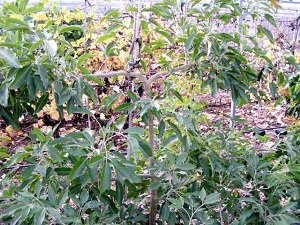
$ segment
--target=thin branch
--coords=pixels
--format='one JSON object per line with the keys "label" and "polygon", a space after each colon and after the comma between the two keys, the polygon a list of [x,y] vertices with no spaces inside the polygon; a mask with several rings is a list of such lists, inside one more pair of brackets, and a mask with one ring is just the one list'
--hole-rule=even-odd
{"label": "thin branch", "polygon": [[[87,13],[86,8],[88,3],[90,7],[91,6],[90,2],[87,0],[85,0],[84,6],[85,4],[84,15],[84,53],[88,52],[87,51],[88,46],[87,41]],[[87,115],[88,117],[88,127],[91,131],[91,119],[89,114]],[[86,102],[87,109],[89,109],[89,100],[87,96],[87,99],[83,100]],[[85,61],[85,67],[87,63]]]}
{"label": "thin branch", "polygon": [[145,77],[143,77],[143,74],[138,72],[129,72],[125,71],[121,70],[123,71],[110,72],[104,73],[95,73],[90,75],[100,78],[107,78],[117,76],[121,76],[132,77],[139,78],[142,82],[146,82],[147,81]]}
{"label": "thin branch", "polygon": [[154,81],[160,78],[163,78],[177,72],[184,72],[197,65],[195,63],[191,63],[169,70],[171,71],[167,71],[155,74],[147,80],[144,76],[145,74],[138,72],[133,72],[121,71],[102,73],[95,73],[90,75],[101,78],[107,78],[115,76],[123,76],[139,78],[143,83],[147,83],[147,85],[151,85]]}
{"label": "thin branch", "polygon": [[154,81],[160,78],[162,78],[170,75],[177,72],[182,72],[186,71],[192,67],[193,67],[197,64],[193,63],[189,63],[191,64],[187,64],[170,70],[171,71],[167,71],[159,73],[158,73],[149,78],[147,82],[147,85],[151,85]]}
{"label": "thin branch", "polygon": [[[140,24],[141,17],[141,13],[142,7],[141,0],[139,0],[138,5],[138,11],[134,16],[134,23],[132,41],[132,45],[130,49],[130,60],[128,63],[128,67],[127,71],[130,72],[139,71],[137,68],[140,64],[141,43],[140,36],[141,22]],[[132,125],[133,117],[133,111],[130,111],[128,117],[128,127],[129,129]],[[130,85],[130,89],[133,93],[134,92],[135,86],[135,81],[134,79],[130,79],[131,81]],[[128,146],[127,153],[127,158],[130,159],[130,151]],[[132,99],[130,99],[130,103],[132,103]],[[144,78],[146,76],[142,75],[143,79]]]}

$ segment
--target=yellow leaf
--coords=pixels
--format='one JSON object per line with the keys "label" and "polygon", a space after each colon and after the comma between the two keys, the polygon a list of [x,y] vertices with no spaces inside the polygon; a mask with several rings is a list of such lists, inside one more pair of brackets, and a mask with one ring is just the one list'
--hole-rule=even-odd
{"label": "yellow leaf", "polygon": [[68,121],[72,120],[73,116],[73,114],[64,114],[64,116],[63,116],[66,121]]}
{"label": "yellow leaf", "polygon": [[4,146],[8,144],[11,140],[11,138],[7,136],[2,133],[0,135],[0,146]]}
{"label": "yellow leaf", "polygon": [[5,131],[8,135],[9,137],[13,138],[17,137],[18,133],[17,135],[17,130],[14,130],[12,126],[10,125],[6,127]]}
{"label": "yellow leaf", "polygon": [[54,111],[53,111],[49,113],[50,117],[54,120],[59,120],[59,114],[56,110]]}
{"label": "yellow leaf", "polygon": [[271,5],[276,7],[277,8],[282,8],[280,9],[284,8],[280,5],[278,0],[270,0]]}
{"label": "yellow leaf", "polygon": [[105,63],[108,69],[115,70],[119,70],[124,69],[124,67],[119,57],[115,56],[111,56],[113,57],[108,57],[105,61]]}
{"label": "yellow leaf", "polygon": [[38,127],[42,127],[44,124],[43,120],[41,119],[40,121],[39,119],[37,123]]}

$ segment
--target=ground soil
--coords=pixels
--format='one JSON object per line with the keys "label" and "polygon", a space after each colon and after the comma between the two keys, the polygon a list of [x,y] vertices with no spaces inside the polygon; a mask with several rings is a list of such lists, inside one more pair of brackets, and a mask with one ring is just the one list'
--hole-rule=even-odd
{"label": "ground soil", "polygon": [[[105,120],[101,119],[101,114],[97,114],[91,120],[90,126],[89,124],[87,116],[75,115],[67,120],[63,120],[59,125],[58,121],[52,119],[47,115],[45,115],[41,118],[34,118],[30,116],[25,116],[20,123],[21,128],[17,131],[12,131],[8,129],[3,120],[0,120],[0,136],[8,139],[4,141],[0,139],[0,146],[8,148],[10,153],[15,152],[18,147],[25,146],[30,143],[29,133],[35,126],[43,130],[51,129],[58,124],[59,126],[56,133],[54,133],[54,137],[76,131],[80,131],[89,126],[94,129],[105,124]],[[266,131],[266,134],[270,136],[270,142],[278,137],[275,134],[274,130],[278,128],[290,126],[296,120],[290,117],[287,117],[285,113],[287,108],[284,104],[274,106],[275,101],[270,100],[259,103],[256,100],[236,110],[236,115],[239,119],[235,125],[235,129],[241,129],[246,127],[250,131],[244,134],[251,138],[255,144],[256,139],[252,137],[255,129],[271,129]],[[205,102],[206,106],[202,112],[212,124],[216,124],[220,120],[225,128],[229,126],[230,106],[231,101],[228,96],[229,96],[228,92],[222,91],[213,97],[209,94],[200,94],[198,101]],[[204,123],[200,128],[204,132],[214,128]],[[117,114],[111,114],[105,118],[117,117]]]}

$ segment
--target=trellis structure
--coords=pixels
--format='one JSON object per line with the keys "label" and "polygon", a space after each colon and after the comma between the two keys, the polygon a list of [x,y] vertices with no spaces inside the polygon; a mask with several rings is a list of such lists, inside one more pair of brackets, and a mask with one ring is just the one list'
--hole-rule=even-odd
{"label": "trellis structure", "polygon": [[[86,4],[84,3],[87,3],[88,7],[91,7],[96,8],[101,11],[106,11],[106,10],[119,8],[125,6],[134,2],[134,0],[51,0],[48,2],[52,3],[56,3],[60,6],[71,10],[77,7],[84,8]],[[277,13],[273,15],[280,19],[286,20],[287,19],[295,17],[296,15],[300,15],[300,0],[287,0],[279,2],[283,9],[279,9]],[[143,0],[142,3],[146,5],[151,5],[157,2],[161,2],[163,0]],[[29,0],[29,4],[36,4],[41,1],[39,0]],[[12,1],[10,0],[3,0],[5,1],[0,1],[0,8],[4,2],[7,1]]]}

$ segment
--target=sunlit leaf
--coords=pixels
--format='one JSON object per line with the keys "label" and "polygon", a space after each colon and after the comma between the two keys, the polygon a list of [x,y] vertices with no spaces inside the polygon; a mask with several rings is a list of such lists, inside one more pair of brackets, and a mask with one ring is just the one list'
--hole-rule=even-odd
{"label": "sunlit leaf", "polygon": [[17,58],[15,53],[6,47],[0,47],[0,58],[4,59],[7,63],[9,65],[12,67],[17,68],[22,68],[22,67]]}
{"label": "sunlit leaf", "polygon": [[44,40],[44,42],[51,56],[54,57],[57,53],[58,46],[57,45],[55,41],[53,40]]}
{"label": "sunlit leaf", "polygon": [[257,30],[258,28],[258,31],[262,33],[268,38],[271,43],[274,43],[274,39],[272,34],[270,30],[266,28],[261,25],[258,25]]}
{"label": "sunlit leaf", "polygon": [[9,98],[8,93],[9,93],[8,90],[9,84],[7,83],[5,83],[1,85],[0,88],[0,105],[5,106],[3,107],[7,107],[8,101],[8,96]]}
{"label": "sunlit leaf", "polygon": [[82,26],[78,25],[63,25],[59,27],[58,32],[61,33],[73,31],[80,31],[84,32],[84,30]]}
{"label": "sunlit leaf", "polygon": [[193,44],[193,42],[197,34],[198,33],[194,33],[190,35],[187,39],[185,43],[185,48],[188,50],[190,50]]}
{"label": "sunlit leaf", "polygon": [[273,16],[269,14],[265,13],[264,16],[267,21],[275,27],[277,27],[276,21],[275,20]]}

